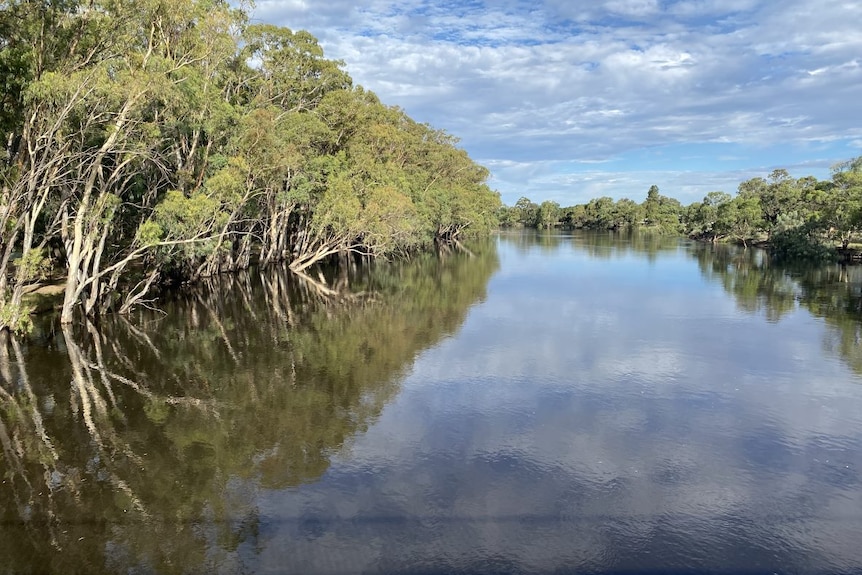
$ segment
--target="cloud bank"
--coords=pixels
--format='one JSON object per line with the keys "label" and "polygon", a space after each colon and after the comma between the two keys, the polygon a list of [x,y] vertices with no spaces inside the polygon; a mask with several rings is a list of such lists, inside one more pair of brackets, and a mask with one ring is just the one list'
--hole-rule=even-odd
{"label": "cloud bank", "polygon": [[740,181],[785,166],[793,175],[827,177],[830,164],[861,154],[862,131],[857,112],[862,96],[862,50],[862,5],[838,0],[769,2],[757,0],[616,0],[594,1],[550,0],[443,1],[413,0],[258,0],[253,19],[310,31],[319,38],[329,57],[343,60],[354,81],[378,93],[384,102],[404,108],[411,116],[457,135],[472,157],[492,169],[492,183],[510,205],[522,195],[573,205],[599,195],[642,199],[651,183],[687,203],[716,188],[733,192]]}

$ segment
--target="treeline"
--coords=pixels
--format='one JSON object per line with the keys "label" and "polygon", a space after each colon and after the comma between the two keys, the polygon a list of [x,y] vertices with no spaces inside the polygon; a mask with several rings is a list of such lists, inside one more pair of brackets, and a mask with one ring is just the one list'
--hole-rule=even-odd
{"label": "treeline", "polygon": [[486,186],[487,170],[475,164],[448,134],[412,120],[402,110],[382,104],[374,94],[354,85],[340,62],[327,59],[310,33],[250,22],[247,13],[221,0],[10,0],[0,10],[0,81],[2,85],[0,187],[0,330],[25,326],[29,309],[21,301],[29,286],[52,274],[66,281],[61,321],[69,324],[78,308],[90,317],[107,310],[124,311],[145,299],[152,287],[166,281],[193,281],[222,272],[283,261],[299,271],[324,260],[351,253],[375,256],[406,253],[495,226],[500,197]]}
{"label": "treeline", "polygon": [[616,201],[607,196],[591,200],[587,203],[563,208],[557,202],[547,201],[537,204],[525,197],[520,198],[513,207],[504,206],[499,209],[498,218],[502,227],[517,226],[544,228],[561,227],[607,230],[616,230],[628,228],[641,227],[660,229],[667,232],[678,233],[682,232],[680,216],[684,207],[677,200],[661,195],[657,186],[653,185],[649,190],[646,198],[641,204],[627,198]]}
{"label": "treeline", "polygon": [[565,207],[549,200],[537,205],[527,198],[522,198],[512,207],[501,207],[499,217],[503,225],[548,228],[555,226],[607,230],[638,228],[688,236],[709,241],[734,241],[746,245],[755,242],[766,242],[775,256],[784,259],[825,259],[835,257],[837,245],[846,250],[862,229],[862,156],[833,167],[831,179],[822,181],[810,176],[795,179],[782,169],[773,171],[767,178],[758,177],[742,182],[736,195],[720,192],[711,192],[701,201],[685,206],[675,199],[661,195],[657,186],[652,186],[641,203],[625,198],[616,201],[609,197],[592,199],[587,204]]}

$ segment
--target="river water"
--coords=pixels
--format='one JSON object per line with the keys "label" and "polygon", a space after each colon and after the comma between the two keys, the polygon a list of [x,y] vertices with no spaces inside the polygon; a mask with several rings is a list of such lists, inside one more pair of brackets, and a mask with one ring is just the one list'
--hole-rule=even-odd
{"label": "river water", "polygon": [[64,330],[48,318],[39,318],[33,337],[0,346],[0,573],[751,573],[861,573],[862,554],[862,269],[836,266],[788,269],[771,265],[763,253],[644,235],[512,232],[469,247],[467,251],[298,278],[282,270],[222,277],[199,289],[183,291],[133,315]]}

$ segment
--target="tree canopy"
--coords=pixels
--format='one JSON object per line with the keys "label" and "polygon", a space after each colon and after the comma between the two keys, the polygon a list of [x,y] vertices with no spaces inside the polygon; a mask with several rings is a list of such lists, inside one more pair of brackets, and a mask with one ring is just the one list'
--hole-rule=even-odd
{"label": "tree canopy", "polygon": [[488,171],[474,163],[449,134],[413,120],[403,110],[383,104],[374,93],[354,85],[342,62],[328,59],[312,33],[265,24],[250,24],[247,13],[223,0],[6,0],[0,13],[0,82],[3,86],[0,119],[5,154],[0,159],[0,329],[22,327],[28,319],[22,296],[27,287],[51,273],[66,282],[61,321],[69,323],[78,308],[91,317],[107,310],[125,311],[144,298],[152,286],[168,281],[192,281],[259,262],[266,265],[285,260],[295,271],[348,252],[378,257],[420,250],[437,241],[456,241],[464,235],[482,233],[495,226],[500,197],[487,186]]}

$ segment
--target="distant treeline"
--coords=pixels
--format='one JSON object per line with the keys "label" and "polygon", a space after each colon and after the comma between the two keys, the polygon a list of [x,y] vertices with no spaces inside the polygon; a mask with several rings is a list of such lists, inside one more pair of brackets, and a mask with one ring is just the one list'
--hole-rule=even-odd
{"label": "distant treeline", "polygon": [[326,59],[316,39],[307,32],[249,22],[249,14],[223,0],[8,0],[0,11],[0,256],[0,329],[26,327],[28,310],[21,300],[28,288],[48,276],[66,282],[61,321],[70,323],[77,309],[92,317],[105,310],[125,311],[145,298],[152,287],[166,281],[192,281],[226,271],[285,260],[294,271],[351,252],[375,257],[407,253],[494,227],[500,198],[486,184],[487,170],[473,162],[450,135],[412,120],[402,110],[382,104],[374,94],[353,84],[341,62]]}
{"label": "distant treeline", "polygon": [[703,200],[684,207],[677,199],[661,195],[657,186],[651,186],[644,201],[640,203],[626,198],[615,201],[609,197],[594,198],[586,204],[564,207],[550,200],[537,204],[523,197],[512,207],[501,207],[499,214],[501,225],[549,228],[556,226],[606,230],[638,228],[672,234],[682,234],[707,241],[736,241],[744,245],[767,242],[774,256],[783,259],[827,259],[836,257],[836,246],[846,250],[856,235],[862,232],[862,156],[833,167],[831,179],[822,181],[810,176],[794,179],[783,169],[773,171],[767,178],[757,177],[740,183],[736,196],[720,191],[708,193]]}

